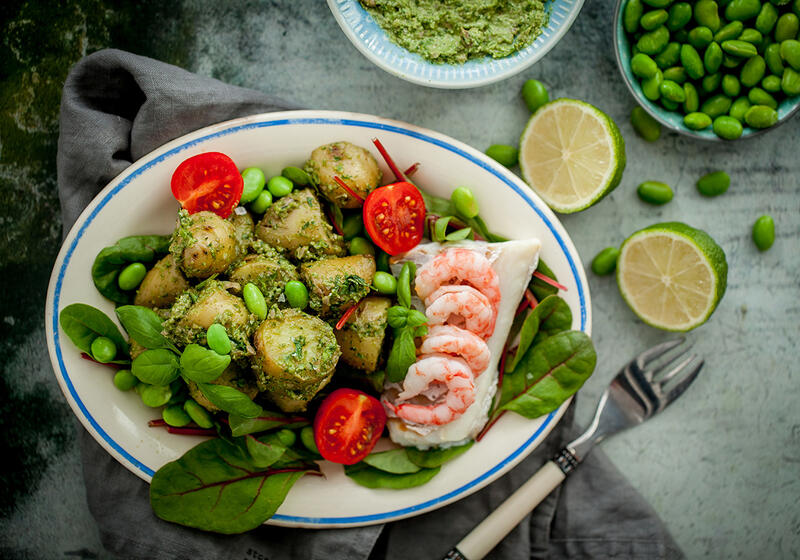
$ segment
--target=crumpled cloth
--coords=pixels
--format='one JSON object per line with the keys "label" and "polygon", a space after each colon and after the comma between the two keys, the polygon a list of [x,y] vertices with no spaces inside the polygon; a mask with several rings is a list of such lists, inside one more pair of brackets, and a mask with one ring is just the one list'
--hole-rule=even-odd
{"label": "crumpled cloth", "polygon": [[[485,488],[453,504],[413,518],[387,524],[348,529],[309,530],[264,526],[243,535],[228,536],[206,533],[162,521],[153,514],[149,504],[148,485],[117,462],[84,430],[82,438],[82,453],[88,503],[107,551],[123,559],[256,559],[343,559],[376,558],[421,560],[440,558],[579,431],[573,425],[573,405],[542,445],[512,471]],[[256,91],[235,87],[147,58],[109,48],[86,57],[72,69],[66,81],[62,97],[58,154],[58,186],[65,234],[91,199],[112,179],[138,158],[180,135],[220,121],[256,113],[295,108],[293,104]],[[519,559],[602,558],[682,558],[682,554],[653,510],[600,451],[596,449],[567,479],[490,553],[489,558]]]}

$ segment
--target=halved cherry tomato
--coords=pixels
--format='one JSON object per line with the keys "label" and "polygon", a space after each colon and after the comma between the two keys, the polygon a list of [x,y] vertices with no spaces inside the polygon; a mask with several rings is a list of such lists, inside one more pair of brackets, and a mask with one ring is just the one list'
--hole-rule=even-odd
{"label": "halved cherry tomato", "polygon": [[425,205],[421,194],[415,186],[407,182],[399,182],[377,188],[368,195],[363,206],[363,221],[367,232],[373,242],[390,255],[395,255],[409,250],[419,244],[424,232]]}
{"label": "halved cherry tomato", "polygon": [[196,155],[185,160],[177,167],[171,178],[171,189],[174,196],[190,214],[205,210],[213,212],[223,218],[228,218],[240,200],[243,190],[243,179],[232,159],[227,155],[217,152],[209,152]]}
{"label": "halved cherry tomato", "polygon": [[314,420],[314,439],[322,457],[332,462],[348,465],[357,463],[371,452],[380,436],[386,423],[386,415],[382,405],[377,399],[360,391],[348,388],[341,388],[334,391],[323,400]]}

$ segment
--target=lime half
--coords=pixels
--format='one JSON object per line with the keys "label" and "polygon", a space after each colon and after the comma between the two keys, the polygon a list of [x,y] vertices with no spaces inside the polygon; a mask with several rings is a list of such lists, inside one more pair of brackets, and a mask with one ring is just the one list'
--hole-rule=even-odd
{"label": "lime half", "polygon": [[519,165],[524,180],[553,210],[563,213],[572,213],[588,208],[614,189],[620,182],[625,165],[625,150],[624,141],[617,126],[609,116],[590,104],[573,99],[558,99],[542,106],[532,115],[522,135],[520,142]]}
{"label": "lime half", "polygon": [[726,289],[727,263],[723,250],[707,233],[678,222],[669,222],[654,225],[634,233],[622,245],[617,264],[617,279],[621,294],[636,315],[651,326],[670,331],[688,331],[704,323],[714,311]]}

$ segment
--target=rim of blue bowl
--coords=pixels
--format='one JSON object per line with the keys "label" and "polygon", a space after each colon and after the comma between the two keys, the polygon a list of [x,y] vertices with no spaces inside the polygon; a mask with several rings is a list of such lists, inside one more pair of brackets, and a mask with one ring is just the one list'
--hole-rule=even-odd
{"label": "rim of blue bowl", "polygon": [[[644,96],[639,81],[635,79],[630,68],[630,45],[627,35],[623,30],[622,21],[622,7],[629,0],[617,0],[614,16],[614,46],[616,61],[626,87],[640,106],[662,125],[674,131],[693,138],[709,141],[731,142],[716,136],[711,127],[698,131],[691,130],[682,123],[683,119],[680,113],[669,111],[656,105]],[[777,124],[765,129],[754,129],[745,126],[742,136],[735,140],[751,138],[770,132],[786,122],[800,110],[800,95],[793,98],[785,98],[778,107],[779,118]]]}
{"label": "rim of blue bowl", "polygon": [[464,89],[488,85],[508,78],[528,68],[545,56],[563,37],[570,28],[582,8],[584,0],[543,0],[550,16],[548,24],[530,45],[504,58],[496,59],[489,57],[470,60],[461,65],[435,64],[393,43],[357,0],[328,0],[328,5],[338,24],[353,45],[369,60],[388,73],[415,84],[442,89]]}

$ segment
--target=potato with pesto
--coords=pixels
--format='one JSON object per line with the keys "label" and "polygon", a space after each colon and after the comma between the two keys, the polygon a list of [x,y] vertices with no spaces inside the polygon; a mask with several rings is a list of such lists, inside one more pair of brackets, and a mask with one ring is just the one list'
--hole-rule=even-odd
{"label": "potato with pesto", "polygon": [[[306,163],[304,169],[312,178],[320,193],[327,199],[340,208],[360,208],[367,195],[381,184],[382,174],[375,159],[369,151],[362,147],[344,141],[340,141],[321,146],[312,151],[309,159]],[[335,176],[343,181],[356,195],[360,196],[362,200],[357,199],[337,182]]]}
{"label": "potato with pesto", "polygon": [[247,283],[254,283],[264,296],[267,303],[271,305],[277,303],[284,289],[287,282],[300,279],[298,273],[294,265],[276,251],[273,250],[264,254],[249,254],[238,264],[233,267],[228,278],[243,288]]}
{"label": "potato with pesto", "polygon": [[340,346],[344,362],[358,369],[371,373],[377,370],[381,357],[387,323],[387,311],[392,304],[390,298],[370,296],[362,299],[355,311],[341,329],[335,330],[336,338]]}
{"label": "potato with pesto", "polygon": [[179,213],[179,225],[173,234],[170,250],[176,261],[188,278],[205,278],[224,272],[237,257],[237,242],[236,229],[231,222],[218,216],[212,212],[202,211],[191,215],[182,209]]}
{"label": "potato with pesto", "polygon": [[265,243],[278,249],[286,250],[295,258],[302,260],[314,259],[324,255],[342,255],[346,253],[342,237],[335,234],[322,209],[319,201],[311,189],[300,189],[280,198],[268,208],[256,226],[256,237]]}
{"label": "potato with pesto", "polygon": [[255,223],[252,215],[241,207],[238,207],[231,215],[228,219],[234,227],[237,244],[237,252],[239,256],[245,255],[247,253],[251,243],[255,238]]}
{"label": "potato with pesto", "polygon": [[310,292],[309,306],[313,310],[323,316],[336,314],[356,303],[369,293],[371,283],[376,270],[375,260],[372,255],[353,255],[346,257],[323,259],[301,265],[301,275]]}
{"label": "potato with pesto", "polygon": [[[210,382],[210,384],[226,386],[231,387],[245,394],[252,400],[258,393],[258,388],[249,371],[242,371],[235,365],[231,363],[218,378]],[[199,404],[207,410],[211,412],[220,412],[219,408],[208,400],[196,383],[186,378],[186,381],[190,396]]]}
{"label": "potato with pesto", "polygon": [[268,316],[258,327],[253,336],[255,355],[252,360],[258,386],[285,412],[295,412],[305,410],[308,402],[331,380],[340,356],[340,350],[331,326],[318,318],[292,308],[280,310],[274,307]]}
{"label": "potato with pesto", "polygon": [[133,304],[150,308],[168,308],[173,304],[178,296],[190,287],[189,283],[180,269],[175,263],[173,254],[168,254],[157,262],[147,273],[139,286]]}

